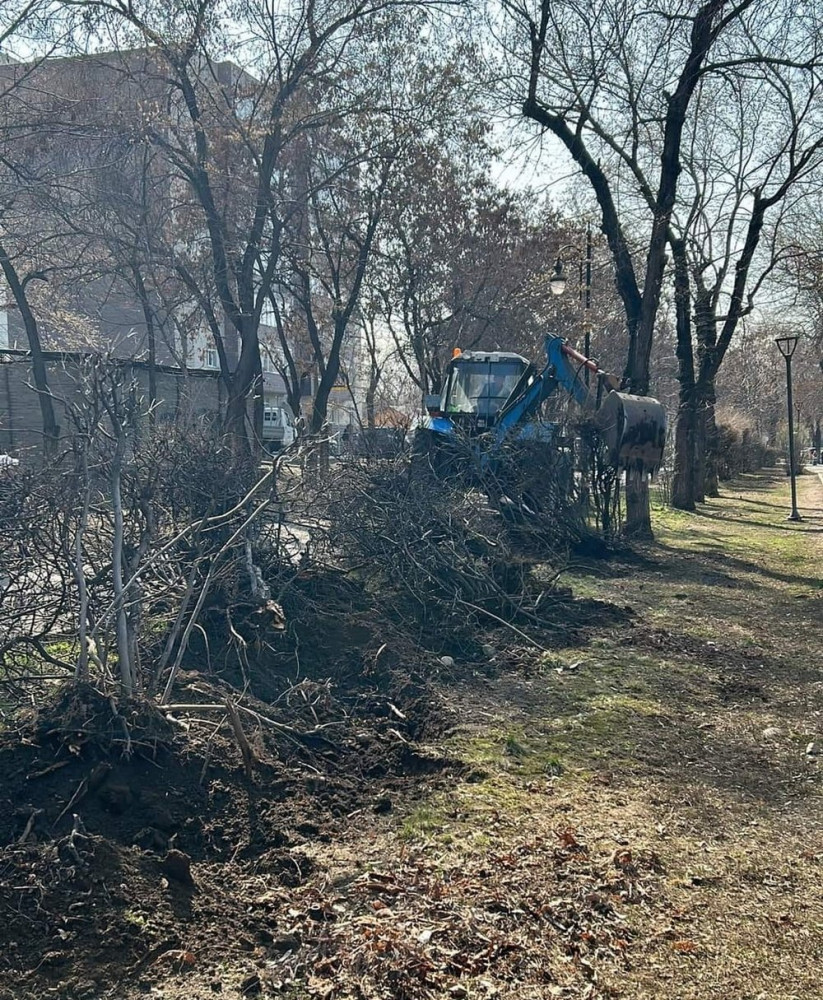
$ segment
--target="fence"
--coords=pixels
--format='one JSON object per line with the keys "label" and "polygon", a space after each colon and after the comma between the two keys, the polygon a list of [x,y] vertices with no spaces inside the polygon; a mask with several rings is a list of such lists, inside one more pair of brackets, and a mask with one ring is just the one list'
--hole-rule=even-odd
{"label": "fence", "polygon": [[[0,452],[17,456],[25,463],[38,461],[42,447],[43,432],[40,405],[32,376],[31,360],[27,352],[0,349]],[[214,418],[222,414],[226,395],[218,373],[210,371],[187,371],[165,366],[155,366],[156,398],[155,418],[158,422],[176,420],[181,416]],[[55,409],[55,417],[63,435],[69,432],[69,423],[66,417],[66,409],[78,392],[83,355],[49,352],[45,356],[49,389]],[[114,362],[124,367],[127,381],[135,383],[148,406],[149,395],[149,366],[146,362],[127,360]]]}

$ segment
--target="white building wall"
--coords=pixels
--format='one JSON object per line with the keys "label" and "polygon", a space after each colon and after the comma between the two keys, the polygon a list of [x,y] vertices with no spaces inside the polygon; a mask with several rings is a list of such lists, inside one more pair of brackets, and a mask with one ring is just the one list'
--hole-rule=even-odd
{"label": "white building wall", "polygon": [[8,349],[11,345],[9,341],[9,321],[8,290],[4,282],[0,280],[0,349]]}
{"label": "white building wall", "polygon": [[182,355],[188,368],[206,370],[219,370],[219,358],[211,330],[201,328],[186,337],[186,341],[182,346]]}

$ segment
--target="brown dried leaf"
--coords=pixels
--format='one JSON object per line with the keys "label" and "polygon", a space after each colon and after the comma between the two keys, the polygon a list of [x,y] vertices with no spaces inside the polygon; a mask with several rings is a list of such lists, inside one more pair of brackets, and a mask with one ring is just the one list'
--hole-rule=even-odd
{"label": "brown dried leaf", "polygon": [[574,829],[570,827],[561,828],[556,831],[558,837],[563,847],[575,847],[579,846],[579,842],[576,837]]}
{"label": "brown dried leaf", "polygon": [[155,962],[177,962],[187,966],[192,966],[196,963],[196,959],[194,953],[188,950],[180,949],[171,949],[160,954],[155,960]]}
{"label": "brown dried leaf", "polygon": [[688,954],[692,954],[698,951],[699,947],[697,943],[690,939],[680,939],[672,942],[672,949],[680,953]]}

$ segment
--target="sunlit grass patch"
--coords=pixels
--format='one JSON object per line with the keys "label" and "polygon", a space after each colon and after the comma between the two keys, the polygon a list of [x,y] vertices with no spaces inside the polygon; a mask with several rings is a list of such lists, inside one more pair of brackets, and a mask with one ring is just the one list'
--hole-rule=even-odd
{"label": "sunlit grass patch", "polygon": [[403,819],[399,834],[400,838],[405,841],[412,841],[425,839],[442,830],[445,824],[445,818],[438,808],[437,810],[432,803],[427,803],[418,806],[408,815]]}

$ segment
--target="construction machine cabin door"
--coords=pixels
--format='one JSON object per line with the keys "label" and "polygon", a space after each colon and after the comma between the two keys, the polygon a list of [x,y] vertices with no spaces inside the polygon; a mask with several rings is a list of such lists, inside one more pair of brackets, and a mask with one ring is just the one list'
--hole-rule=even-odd
{"label": "construction machine cabin door", "polygon": [[492,427],[496,417],[520,382],[521,378],[528,366],[525,360],[516,359],[496,360],[485,358],[458,357],[452,363],[447,382],[444,410],[449,417],[462,425],[469,425],[479,432]]}

